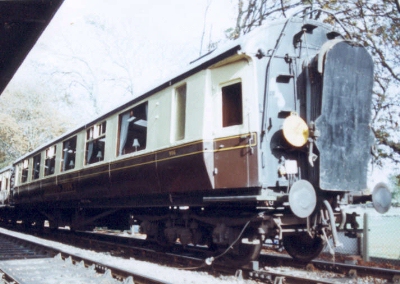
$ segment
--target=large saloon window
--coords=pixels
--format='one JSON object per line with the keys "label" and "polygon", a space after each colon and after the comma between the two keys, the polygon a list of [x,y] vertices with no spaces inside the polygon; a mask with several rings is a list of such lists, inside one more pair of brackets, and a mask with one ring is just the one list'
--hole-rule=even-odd
{"label": "large saloon window", "polygon": [[63,154],[62,167],[62,171],[65,171],[70,170],[75,168],[75,159],[76,153],[77,137],[75,136],[63,142]]}
{"label": "large saloon window", "polygon": [[145,102],[120,115],[119,120],[119,132],[118,151],[118,155],[122,155],[142,150],[146,148],[147,138],[147,120],[148,104],[149,103]]}
{"label": "large saloon window", "polygon": [[104,160],[105,149],[106,131],[106,121],[101,123],[93,126],[87,129],[86,134],[86,164],[90,164],[102,161]]}
{"label": "large saloon window", "polygon": [[33,157],[32,177],[33,181],[34,180],[39,178],[41,162],[41,154],[37,154],[37,155]]}
{"label": "large saloon window", "polygon": [[55,165],[56,149],[56,145],[49,147],[46,151],[45,170],[44,175],[46,176],[54,174],[55,170]]}
{"label": "large saloon window", "polygon": [[223,127],[226,127],[236,125],[241,125],[243,122],[242,99],[242,89],[241,82],[222,87],[222,117]]}
{"label": "large saloon window", "polygon": [[23,161],[22,168],[22,174],[21,181],[22,183],[26,182],[28,178],[29,164],[29,160],[27,159]]}

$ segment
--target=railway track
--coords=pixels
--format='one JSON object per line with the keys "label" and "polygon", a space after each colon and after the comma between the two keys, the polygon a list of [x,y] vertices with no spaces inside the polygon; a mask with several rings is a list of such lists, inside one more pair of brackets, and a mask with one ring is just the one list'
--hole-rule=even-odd
{"label": "railway track", "polygon": [[68,252],[34,242],[8,235],[3,232],[0,235],[0,269],[3,282],[8,283],[28,284],[47,283],[122,283],[126,284],[135,283],[149,283],[153,284],[170,283],[159,279],[148,276],[144,274],[125,270],[105,264]]}
{"label": "railway track", "polygon": [[350,264],[320,260],[317,259],[307,264],[302,263],[294,261],[293,259],[285,255],[278,255],[262,254],[260,257],[260,261],[263,265],[267,265],[273,263],[277,266],[292,267],[306,270],[307,271],[313,271],[318,270],[336,274],[346,276],[352,279],[359,278],[363,278],[378,279],[386,281],[396,283],[400,283],[400,271],[395,269],[390,269],[371,266],[366,266]]}
{"label": "railway track", "polygon": [[[210,256],[204,251],[200,249],[195,251],[185,251],[182,247],[176,246],[174,250],[168,253],[162,252],[151,246],[147,245],[143,248],[143,240],[103,234],[97,234],[81,232],[77,234],[66,231],[58,231],[57,241],[67,241],[72,245],[110,253],[115,256],[126,258],[133,257],[152,262],[168,265],[182,269],[191,269],[205,271],[211,274],[215,274],[236,275],[237,278],[250,279],[257,281],[257,283],[277,283],[284,280],[288,283],[350,283],[356,279],[363,279],[364,283],[373,283],[378,279],[378,281],[385,281],[398,283],[400,272],[396,270],[383,269],[371,267],[365,267],[322,261],[315,261],[307,265],[293,261],[290,257],[278,255],[261,255],[259,262],[250,267],[244,268],[239,270],[224,266],[223,263],[216,262],[209,266],[205,264],[205,259]],[[53,238],[54,241],[54,235],[47,235],[47,238]],[[79,263],[82,261],[78,259],[73,263]],[[105,269],[101,269],[103,274]]]}
{"label": "railway track", "polygon": [[[342,280],[352,280],[356,278],[362,278],[379,279],[396,283],[400,283],[400,271],[395,269],[389,269],[370,266],[364,266],[319,260],[315,260],[307,264],[295,261],[290,257],[286,255],[281,255],[261,254],[258,266],[262,268],[261,270],[252,268],[242,270],[245,276],[257,280],[273,279],[283,277],[286,279],[291,279],[291,282],[306,283],[313,283],[314,279],[309,279],[305,282],[304,277],[301,276],[303,271],[310,275],[310,271],[324,271],[328,275],[335,279],[334,282],[328,279],[323,279],[318,272],[316,277],[317,283],[338,283]],[[175,247],[175,252],[164,254],[160,254],[156,248],[147,247],[144,251],[143,246],[146,242],[132,238],[122,238],[117,236],[101,234],[88,234],[80,231],[81,236],[80,241],[84,239],[91,244],[93,249],[98,248],[106,249],[106,245],[112,245],[107,249],[111,250],[114,248],[114,253],[133,255],[137,257],[146,257],[146,259],[152,259],[171,264],[170,256],[174,259],[174,265],[181,266],[204,267],[204,260],[210,256],[206,251],[199,249],[184,252],[180,246]],[[226,267],[220,263],[215,263],[212,269],[232,274],[237,273],[237,271]],[[296,268],[291,270],[282,270],[281,267]],[[98,243],[92,240],[97,239]]]}
{"label": "railway track", "polygon": [[52,251],[44,250],[33,244],[27,244],[22,241],[14,239],[11,237],[6,235],[0,234],[0,260],[1,262],[9,260],[24,259],[45,258],[53,256]]}

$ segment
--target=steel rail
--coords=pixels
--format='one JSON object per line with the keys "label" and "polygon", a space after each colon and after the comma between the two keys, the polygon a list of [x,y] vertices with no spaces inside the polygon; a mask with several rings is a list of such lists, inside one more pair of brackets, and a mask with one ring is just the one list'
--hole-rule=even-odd
{"label": "steel rail", "polygon": [[391,282],[398,283],[400,282],[400,271],[395,269],[391,269],[376,267],[358,265],[343,263],[320,260],[314,260],[309,263],[298,262],[294,260],[288,256],[284,255],[278,255],[262,254],[259,260],[266,264],[276,266],[287,266],[308,269],[310,270],[317,269],[329,272],[338,273],[345,275],[352,278],[363,277],[372,277],[386,280]]}
{"label": "steel rail", "polygon": [[[130,271],[89,259],[66,251],[32,241],[24,239],[20,237],[9,235],[5,233],[0,233],[0,236],[6,236],[7,239],[14,239],[20,244],[22,244],[26,247],[33,247],[39,251],[44,251],[49,257],[53,257],[59,255],[64,260],[70,259],[73,264],[84,264],[85,267],[93,267],[99,273],[110,273],[112,277],[122,282],[130,277],[134,278],[134,283],[161,284],[165,284],[170,283],[160,279],[158,279],[141,273]],[[16,277],[11,275],[5,276],[19,284],[18,280],[15,281]],[[4,274],[8,274],[5,271]]]}
{"label": "steel rail", "polygon": [[[209,266],[205,264],[206,253],[200,249],[197,254],[192,249],[190,256],[183,255],[178,246],[176,246],[176,252],[160,252],[155,249],[139,247],[143,244],[143,240],[136,239],[138,247],[134,246],[135,239],[117,236],[79,232],[78,241],[72,242],[74,246],[83,246],[86,248],[90,245],[92,249],[103,251],[116,251],[118,256],[119,251],[126,255],[137,257],[150,261],[171,265],[183,269],[208,271],[228,274],[233,275],[242,273],[242,277],[261,280],[274,279],[290,279],[290,283],[334,283],[338,283],[336,278],[333,282],[329,279],[318,277],[314,279],[309,277],[307,278],[278,270],[274,271],[267,269],[258,269],[258,265],[255,267],[249,267],[240,269],[236,268],[228,267],[221,262],[214,263]],[[360,277],[373,277],[387,280],[393,282],[398,283],[400,278],[400,271],[391,269],[380,268],[329,262],[329,261],[314,260],[308,264],[297,262],[286,255],[281,255],[261,254],[259,266],[264,267],[288,266],[303,271],[318,270],[335,273],[349,279]],[[122,271],[112,273],[117,278],[126,276],[126,272]],[[105,268],[98,264],[98,270],[102,272]],[[72,238],[70,231],[67,238],[70,242]],[[81,262],[81,257],[77,256],[76,262]],[[64,259],[69,256],[63,256]]]}

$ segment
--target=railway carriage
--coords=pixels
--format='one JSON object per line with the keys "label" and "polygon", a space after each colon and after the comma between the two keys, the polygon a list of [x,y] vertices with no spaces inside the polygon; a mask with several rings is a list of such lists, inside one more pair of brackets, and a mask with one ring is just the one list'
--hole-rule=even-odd
{"label": "railway carriage", "polygon": [[12,180],[11,180],[13,169],[11,166],[0,169],[0,206],[3,206],[9,204],[10,191],[11,187]]}
{"label": "railway carriage", "polygon": [[[373,65],[371,57],[362,46],[341,36],[334,27],[307,18],[294,16],[287,20],[271,23],[196,60],[185,70],[135,99],[48,143],[14,162],[15,184],[11,187],[13,211],[7,213],[10,221],[22,220],[28,226],[49,220],[51,227],[67,225],[74,229],[83,229],[97,224],[120,227],[127,226],[130,221],[139,222],[141,231],[151,240],[168,245],[179,240],[182,244],[207,245],[218,253],[228,250],[224,258],[240,265],[257,258],[263,242],[267,239],[278,239],[294,258],[307,261],[319,254],[331,236],[339,246],[337,231],[344,228],[356,229],[357,225],[347,220],[341,208],[350,203],[364,202],[372,199],[367,190],[367,170],[373,139],[369,125],[373,78]],[[374,190],[375,205],[381,213],[387,211],[390,205],[390,194],[385,185],[379,184]]]}

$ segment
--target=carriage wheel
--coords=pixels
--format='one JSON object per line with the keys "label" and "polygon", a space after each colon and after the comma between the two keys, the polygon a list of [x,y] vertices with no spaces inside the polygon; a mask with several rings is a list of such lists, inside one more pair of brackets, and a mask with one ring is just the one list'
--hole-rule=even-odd
{"label": "carriage wheel", "polygon": [[299,261],[308,262],[317,257],[321,252],[324,248],[327,242],[323,238],[319,237],[312,237],[307,233],[300,233],[300,234],[285,236],[283,239],[283,244],[286,250],[290,256]]}
{"label": "carriage wheel", "polygon": [[250,229],[246,230],[243,236],[222,258],[222,260],[228,262],[230,265],[239,267],[250,263],[250,262],[258,259],[262,246],[262,242],[259,234],[257,234],[256,230],[250,228]]}

